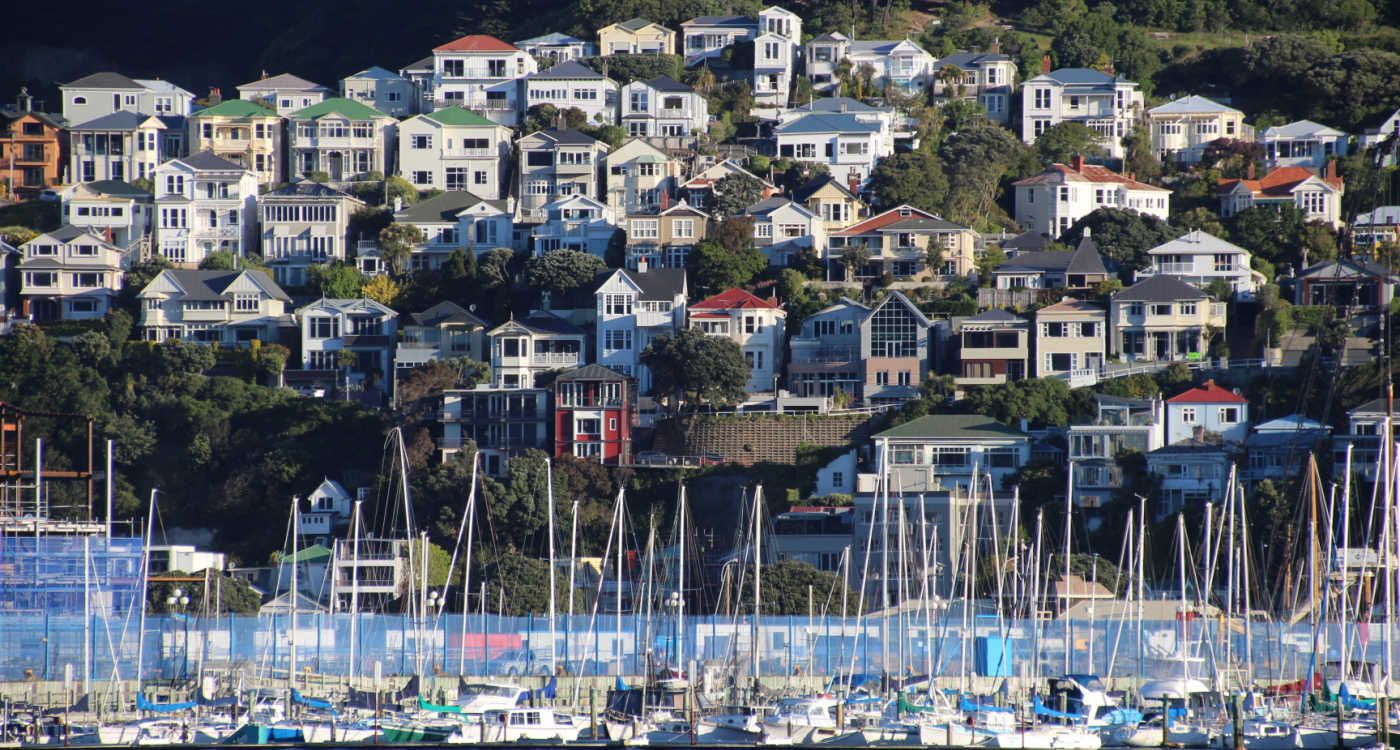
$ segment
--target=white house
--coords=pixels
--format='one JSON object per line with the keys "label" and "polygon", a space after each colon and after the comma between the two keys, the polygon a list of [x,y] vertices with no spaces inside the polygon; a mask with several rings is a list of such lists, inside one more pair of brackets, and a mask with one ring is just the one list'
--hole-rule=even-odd
{"label": "white house", "polygon": [[207,152],[201,152],[181,159],[173,159],[158,166],[154,178],[155,204],[159,219],[157,234],[157,251],[173,264],[196,266],[216,250],[242,256],[256,248],[258,179],[255,173],[239,165]]}
{"label": "white house", "polygon": [[168,128],[158,117],[123,110],[82,121],[68,128],[69,148],[67,175],[67,182],[87,182],[111,180],[128,182],[139,179],[151,179],[165,152],[162,135]]}
{"label": "white house", "polygon": [[697,65],[704,60],[719,57],[724,49],[738,42],[753,39],[758,32],[755,20],[747,16],[728,15],[700,16],[681,23],[682,51],[687,66]]}
{"label": "white house", "polygon": [[116,72],[98,72],[60,85],[63,118],[70,123],[81,123],[121,111],[150,116],[166,116],[183,117],[191,114],[194,95],[166,81],[133,79]]}
{"label": "white house", "polygon": [[378,66],[373,66],[341,79],[339,96],[355,101],[392,116],[402,118],[417,113],[420,98],[417,88],[414,83],[402,75]]}
{"label": "white house", "polygon": [[1339,130],[1308,120],[1303,120],[1268,128],[1263,131],[1258,140],[1265,150],[1266,164],[1270,167],[1300,166],[1318,170],[1324,169],[1329,160],[1347,155],[1350,151],[1350,136]]}
{"label": "white house", "polygon": [[1130,133],[1142,115],[1143,95],[1136,84],[1121,77],[1085,68],[1065,68],[1035,76],[1022,84],[1022,138],[1027,143],[1033,143],[1044,131],[1061,122],[1080,122],[1100,135],[1100,142],[1112,158],[1122,158],[1124,154],[1121,139]]}
{"label": "white house", "polygon": [[237,86],[240,99],[258,103],[285,117],[295,112],[325,101],[333,93],[326,87],[312,82],[292,74],[284,73]]}
{"label": "white house", "polygon": [[597,56],[598,52],[596,44],[562,33],[553,32],[516,42],[514,46],[530,55],[540,62],[550,65]]}
{"label": "white house", "polygon": [[655,339],[664,335],[674,335],[685,324],[687,289],[684,269],[657,269],[643,271],[613,270],[595,291],[596,309],[596,363],[636,379],[639,393],[646,394],[652,391],[651,371],[641,363],[640,354]]}
{"label": "white house", "polygon": [[492,386],[504,388],[533,388],[537,376],[552,370],[573,369],[588,363],[586,349],[587,333],[564,318],[550,312],[537,310],[520,319],[513,318],[487,332],[491,351]]}
{"label": "white house", "polygon": [[1215,302],[1204,292],[1172,276],[1160,275],[1149,277],[1113,295],[1110,305],[1110,353],[1130,361],[1199,361],[1204,357],[1211,333],[1223,333],[1227,324],[1225,303]]}
{"label": "white house", "polygon": [[1201,439],[1208,435],[1235,444],[1243,443],[1248,433],[1249,413],[1249,402],[1243,396],[1215,384],[1212,379],[1166,400],[1166,441],[1169,445],[1192,439]]}
{"label": "white house", "polygon": [[1015,90],[1017,67],[1013,58],[998,52],[959,51],[937,60],[937,70],[933,82],[934,96],[946,99],[960,98],[980,102],[991,120],[1005,124],[1010,119],[1011,99]]}
{"label": "white house", "polygon": [[1259,286],[1264,283],[1264,276],[1251,268],[1251,255],[1247,250],[1198,229],[1147,251],[1151,266],[1136,273],[1139,279],[1155,275],[1170,275],[1203,289],[1218,279],[1227,283],[1240,299],[1250,299]]}
{"label": "white house", "polygon": [[[1379,121],[1376,125],[1365,128],[1359,136],[1359,147],[1363,150],[1371,148],[1382,144],[1387,140],[1394,137],[1400,136],[1400,109],[1396,109]],[[1389,163],[1394,164],[1393,157]]]}
{"label": "white house", "polygon": [[387,394],[394,381],[391,376],[397,332],[397,313],[383,304],[367,298],[349,299],[333,299],[321,298],[296,310],[301,342],[301,369],[315,371],[338,371],[345,367],[344,378],[351,389],[377,390]]}
{"label": "white house", "polygon": [[277,284],[297,288],[308,283],[310,266],[348,260],[350,217],[365,205],[361,200],[324,184],[300,180],[258,196],[262,257],[272,271]]}
{"label": "white house", "polygon": [[681,166],[679,161],[642,139],[632,139],[620,146],[604,158],[605,191],[607,203],[616,216],[659,210],[664,207],[678,188]]}
{"label": "white house", "polygon": [[704,96],[689,86],[663,75],[647,80],[633,81],[622,88],[620,95],[621,125],[631,137],[671,139],[687,139],[694,134],[705,132],[709,125],[708,103]]}
{"label": "white house", "polygon": [[580,196],[597,199],[602,197],[599,192],[599,173],[604,157],[609,151],[609,146],[575,129],[557,129],[551,128],[526,135],[517,141],[519,153],[517,183],[519,195],[519,212],[523,221],[538,222],[545,220],[545,206],[562,198]]}
{"label": "white house", "polygon": [[873,439],[876,465],[888,466],[892,471],[918,471],[934,478],[941,489],[960,488],[967,491],[990,474],[994,487],[1002,487],[1004,480],[1030,461],[1030,440],[1024,433],[986,416],[958,414],[926,415],[876,434]]}
{"label": "white house", "polygon": [[810,114],[823,114],[850,115],[859,121],[876,125],[880,128],[881,152],[893,153],[897,135],[903,136],[904,119],[894,107],[871,105],[850,97],[834,96],[816,99],[789,107],[778,114],[778,122],[779,126],[798,120]]}
{"label": "white house", "polygon": [[413,248],[410,264],[413,268],[434,270],[440,267],[453,252],[460,249],[479,256],[499,247],[512,247],[512,217],[507,200],[487,200],[468,192],[452,191],[429,198],[395,213],[393,222],[415,227],[424,234],[425,241]]}
{"label": "white house", "polygon": [[732,288],[691,305],[689,309],[689,327],[709,335],[727,338],[739,345],[749,367],[749,378],[745,389],[750,393],[776,393],[786,349],[785,326],[786,312],[776,300],[764,300],[742,289]]}
{"label": "white house", "polygon": [[882,137],[880,126],[849,114],[810,114],[774,128],[778,157],[825,164],[834,178],[848,184],[863,185],[880,159],[893,153]]}
{"label": "white house", "polygon": [[1345,188],[1343,179],[1337,174],[1335,161],[1329,161],[1320,173],[1301,166],[1274,168],[1261,179],[1254,179],[1252,166],[1245,179],[1221,179],[1217,187],[1221,215],[1227,218],[1254,206],[1271,205],[1291,205],[1303,212],[1306,221],[1319,221],[1329,225],[1334,229],[1341,229],[1341,201]]}
{"label": "white house", "polygon": [[1014,182],[1015,200],[1015,218],[1021,228],[1057,238],[1081,218],[1100,208],[1131,210],[1166,221],[1169,213],[1170,190],[1147,184],[1100,166],[1085,163],[1081,157],[1075,157],[1071,165],[1055,163],[1040,174]]}
{"label": "white house", "polygon": [[514,126],[519,122],[518,82],[538,69],[538,64],[530,54],[497,38],[486,35],[466,35],[433,49],[434,67],[432,81],[433,109],[451,106],[465,107],[503,125]]}
{"label": "white house", "polygon": [[339,482],[324,477],[323,480],[307,497],[308,510],[299,513],[299,530],[303,537],[313,537],[318,544],[329,544],[335,532],[347,526],[352,517],[354,509],[354,499]]}
{"label": "white house", "polygon": [[584,195],[573,195],[548,204],[544,208],[545,222],[534,227],[531,234],[532,253],[538,256],[560,249],[569,249],[592,254],[600,258],[605,257],[607,249],[619,227],[617,216],[607,204]]}
{"label": "white house", "polygon": [[155,215],[153,194],[126,182],[116,181],[98,181],[71,185],[60,192],[62,222],[94,233],[105,238],[112,244],[124,250],[133,250],[144,244],[149,245]]}
{"label": "white house", "polygon": [[126,251],[104,240],[90,229],[66,225],[56,230],[40,234],[17,248],[20,255],[19,263],[21,310],[36,322],[101,318],[110,310],[121,287],[130,256]]}
{"label": "white house", "polygon": [[860,75],[869,70],[872,82],[877,87],[891,86],[909,93],[926,90],[934,80],[936,61],[934,57],[910,39],[897,40],[850,40],[845,47],[842,57],[850,62],[854,74]]}
{"label": "white house", "polygon": [[418,190],[468,191],[479,197],[491,200],[505,198],[508,192],[508,170],[512,149],[512,135],[510,129],[462,107],[448,107],[406,119],[398,124],[398,170]]}
{"label": "white house", "polygon": [[745,208],[745,214],[754,220],[754,243],[767,257],[771,266],[789,266],[793,258],[803,250],[810,249],[820,253],[826,249],[826,237],[825,222],[817,215],[803,205],[786,198],[774,196]]}
{"label": "white house", "polygon": [[524,97],[523,108],[526,112],[537,106],[550,105],[560,111],[576,109],[582,112],[590,124],[615,124],[618,114],[618,83],[577,61],[567,61],[528,75],[523,79]]}
{"label": "white house", "polygon": [[362,179],[374,171],[385,176],[392,172],[397,123],[393,117],[358,102],[345,98],[335,97],[287,115],[290,165],[293,174],[304,176],[323,171],[332,181]]}
{"label": "white house", "polygon": [[1244,123],[1244,112],[1197,95],[1188,95],[1149,109],[1146,116],[1154,153],[1162,160],[1173,160],[1187,164],[1199,162],[1207,145],[1221,139],[1254,141],[1254,128]]}
{"label": "white house", "polygon": [[760,11],[754,40],[753,91],[756,105],[782,108],[787,106],[802,41],[802,20],[800,16],[788,10],[775,6],[770,6]]}
{"label": "white house", "polygon": [[254,341],[277,342],[279,328],[294,326],[294,320],[285,312],[291,298],[263,272],[254,270],[200,270],[168,269],[162,271],[142,289],[138,296],[141,308],[139,323],[144,340],[158,342],[173,338],[189,341],[238,345]]}

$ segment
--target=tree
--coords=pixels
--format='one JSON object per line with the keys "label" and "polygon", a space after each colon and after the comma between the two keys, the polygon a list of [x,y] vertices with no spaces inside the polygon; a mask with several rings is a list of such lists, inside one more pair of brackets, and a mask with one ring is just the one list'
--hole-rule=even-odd
{"label": "tree", "polygon": [[23,226],[13,226],[0,226],[0,240],[14,247],[17,247],[37,237],[40,233],[34,229]]}
{"label": "tree", "polygon": [[763,183],[754,177],[743,173],[734,173],[726,176],[715,182],[713,188],[716,212],[723,216],[741,216],[748,207],[758,202],[762,198]]}
{"label": "tree", "polygon": [[392,307],[403,291],[399,284],[386,275],[378,275],[369,279],[363,286],[361,292],[363,296],[385,305]]}
{"label": "tree", "polygon": [[1255,206],[1238,212],[1226,222],[1230,241],[1252,251],[1256,257],[1260,257],[1276,266],[1285,263],[1301,268],[1306,223],[1305,216],[1301,210],[1291,205],[1278,206]]}
{"label": "tree", "polygon": [[1090,411],[1091,401],[1074,396],[1066,381],[1056,378],[1031,378],[994,385],[969,388],[966,407],[974,413],[987,415],[1007,424],[1015,425],[1024,419],[1037,426],[1062,427],[1070,424],[1071,419],[1084,416],[1084,412]]}
{"label": "tree", "polygon": [[1086,229],[1091,230],[1092,237],[1103,255],[1116,261],[1128,269],[1141,269],[1149,266],[1146,251],[1180,236],[1180,231],[1155,217],[1130,210],[1100,208],[1080,219],[1062,236],[1061,241],[1070,246],[1077,246],[1084,236]]}
{"label": "tree", "polygon": [[948,196],[949,183],[937,156],[920,151],[890,155],[880,160],[870,176],[869,187],[879,205],[886,208],[907,204],[929,212],[941,212]]}
{"label": "tree", "polygon": [[606,269],[604,262],[599,258],[588,253],[567,249],[559,249],[531,259],[526,263],[526,283],[533,288],[558,294],[567,293],[590,282]]}
{"label": "tree", "polygon": [[[211,571],[204,571],[208,585],[207,599],[210,612],[238,614],[256,614],[261,606],[261,597],[246,581]],[[203,610],[203,603],[206,599],[205,581],[175,582],[151,582],[146,593],[146,605],[148,614],[169,614],[173,610],[167,602],[178,587],[191,604],[186,608],[175,607],[173,612]],[[179,571],[169,571],[164,575],[172,577],[200,577],[198,572],[192,574]]]}
{"label": "tree", "polygon": [[1030,149],[1007,129],[982,118],[969,126],[949,135],[939,147],[939,160],[945,166],[948,182],[948,199],[943,218],[973,226],[988,227],[1001,222],[991,221],[993,212],[997,210],[997,200],[1006,180],[1020,175],[1038,172],[1041,168]]}
{"label": "tree", "polygon": [[403,205],[410,206],[417,202],[419,196],[415,187],[406,179],[397,175],[386,178],[384,189],[388,201],[388,205],[392,207],[396,198],[401,200]]}
{"label": "tree", "polygon": [[205,258],[199,263],[198,268],[202,270],[233,270],[238,266],[239,260],[231,251],[223,250],[219,250],[207,254]]}
{"label": "tree", "polygon": [[[809,604],[814,604],[821,613],[836,616],[855,613],[856,603],[853,596],[845,600],[850,613],[840,612],[843,601],[842,593],[843,583],[839,575],[819,570],[808,563],[791,558],[763,565],[760,602],[763,615],[806,615],[809,611]],[[753,577],[750,573],[744,579],[742,590],[736,600],[737,610],[740,614],[753,613]]]}
{"label": "tree", "polygon": [[478,261],[479,277],[483,286],[489,289],[507,286],[511,283],[513,276],[512,266],[515,259],[515,253],[508,248],[496,248],[484,254]]}
{"label": "tree", "polygon": [[672,406],[679,407],[683,404],[725,406],[737,403],[745,398],[749,369],[739,346],[730,339],[709,336],[698,330],[687,328],[673,336],[665,335],[653,340],[641,354],[641,360],[652,372],[656,392],[667,394]]}
{"label": "tree", "polygon": [[1057,124],[1043,132],[1036,140],[1034,148],[1044,162],[1068,164],[1077,156],[1090,157],[1106,156],[1107,152],[1099,143],[1099,135],[1080,122],[1066,121]]}
{"label": "tree", "polygon": [[392,272],[397,275],[403,274],[414,247],[426,241],[425,235],[418,227],[407,224],[394,223],[381,230],[378,236],[380,253]]}
{"label": "tree", "polygon": [[705,239],[696,244],[687,257],[686,263],[692,284],[698,294],[711,294],[735,287],[741,287],[749,283],[769,266],[767,257],[749,242],[735,251],[712,239]]}
{"label": "tree", "polygon": [[846,280],[852,281],[862,274],[871,261],[872,253],[869,247],[864,243],[844,246],[841,251],[840,260],[846,272]]}
{"label": "tree", "polygon": [[[549,589],[550,576],[547,561],[528,556],[508,548],[487,558],[480,575],[489,596],[502,603],[505,616],[520,616],[546,613],[550,602]],[[571,594],[575,609],[582,612],[586,607],[583,589],[569,590],[569,576],[557,574],[554,578],[555,600],[557,611],[567,611]]]}
{"label": "tree", "polygon": [[317,290],[322,297],[334,299],[350,299],[360,297],[366,279],[355,266],[343,262],[337,261],[332,263],[312,265],[308,271],[308,284]]}

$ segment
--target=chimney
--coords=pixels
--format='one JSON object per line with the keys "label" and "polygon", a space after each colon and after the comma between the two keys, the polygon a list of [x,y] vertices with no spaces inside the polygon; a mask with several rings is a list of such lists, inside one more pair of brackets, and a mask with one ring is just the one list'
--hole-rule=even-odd
{"label": "chimney", "polygon": [[858,195],[859,185],[859,180],[855,173],[848,173],[848,182],[847,186],[850,192],[854,195]]}
{"label": "chimney", "polygon": [[1041,70],[1042,74],[1046,74],[1050,73],[1052,69],[1051,64],[1051,58],[1049,54],[1045,54],[1042,58]]}
{"label": "chimney", "polygon": [[220,104],[222,101],[221,90],[217,87],[210,87],[208,97],[207,99],[209,106],[214,106]]}
{"label": "chimney", "polygon": [[1325,180],[1335,179],[1337,176],[1337,167],[1335,158],[1329,158],[1324,168],[1324,172],[1323,176]]}
{"label": "chimney", "polygon": [[1253,161],[1251,161],[1247,164],[1246,171],[1246,180],[1255,180],[1255,166]]}
{"label": "chimney", "polygon": [[638,273],[646,273],[649,265],[648,258],[644,255],[637,257],[636,264]]}
{"label": "chimney", "polygon": [[1075,172],[1082,172],[1084,165],[1084,157],[1080,154],[1076,154],[1072,159],[1072,163],[1071,165]]}
{"label": "chimney", "polygon": [[32,111],[32,97],[29,93],[27,87],[22,87],[19,93],[17,100],[18,105],[17,109],[22,112],[28,112]]}

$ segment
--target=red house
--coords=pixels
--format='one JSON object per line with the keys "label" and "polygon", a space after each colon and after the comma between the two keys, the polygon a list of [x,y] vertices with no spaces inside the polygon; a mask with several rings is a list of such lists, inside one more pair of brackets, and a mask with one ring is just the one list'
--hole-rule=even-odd
{"label": "red house", "polygon": [[631,379],[611,369],[595,364],[590,364],[558,376],[552,385],[555,417],[555,456],[571,455],[613,465],[630,463],[632,458],[632,433],[635,414],[635,394]]}

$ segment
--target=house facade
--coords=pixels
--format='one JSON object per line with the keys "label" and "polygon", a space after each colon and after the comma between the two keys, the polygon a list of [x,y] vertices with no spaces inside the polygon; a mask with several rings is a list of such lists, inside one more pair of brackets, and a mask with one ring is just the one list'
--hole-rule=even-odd
{"label": "house facade", "polygon": [[590,124],[612,124],[617,121],[619,84],[615,81],[576,61],[567,61],[558,63],[546,69],[525,76],[523,84],[525,96],[522,106],[526,112],[537,106],[550,105],[561,111],[576,109],[583,113]]}
{"label": "house facade", "polygon": [[598,30],[598,51],[601,56],[620,54],[676,54],[676,33],[659,24],[640,18],[634,18],[629,20],[605,26]]}
{"label": "house facade", "polygon": [[518,81],[538,70],[538,64],[531,55],[497,38],[486,35],[467,35],[437,47],[432,51],[434,63],[432,83],[433,109],[455,106],[467,108],[499,124],[513,126],[519,123],[520,102]]}
{"label": "house facade", "polygon": [[873,438],[877,465],[887,466],[893,471],[917,470],[936,479],[938,485],[945,490],[954,489],[971,490],[989,474],[996,488],[1030,460],[1029,438],[1022,432],[980,415],[944,414],[923,416],[877,434]]}
{"label": "house facade", "polygon": [[309,274],[311,266],[346,261],[350,256],[350,220],[353,214],[365,205],[361,200],[324,184],[299,180],[258,196],[259,229],[261,236],[261,253],[279,285],[290,287],[305,286],[310,280]]}
{"label": "house facade", "polygon": [[360,103],[396,118],[407,117],[417,113],[420,100],[419,93],[414,83],[402,75],[378,66],[373,66],[341,79],[340,96]]}
{"label": "house facade", "polygon": [[1245,179],[1220,179],[1217,186],[1221,216],[1228,218],[1255,206],[1293,206],[1302,212],[1306,220],[1326,223],[1336,230],[1341,229],[1341,201],[1345,188],[1343,179],[1337,174],[1335,160],[1330,162],[1319,172],[1298,166],[1274,168],[1260,179],[1254,179],[1252,166]]}
{"label": "house facade", "polygon": [[296,310],[295,315],[301,338],[301,370],[325,372],[333,380],[343,379],[348,390],[373,391],[381,395],[389,393],[393,386],[392,372],[398,325],[396,312],[384,305],[368,298],[348,299],[321,298]]}
{"label": "house facade", "polygon": [[730,339],[739,346],[749,367],[749,378],[745,389],[750,393],[776,392],[786,350],[785,325],[786,313],[776,301],[762,299],[746,291],[737,288],[727,290],[689,306],[689,326],[706,334]]}
{"label": "house facade", "polygon": [[62,222],[94,233],[123,250],[140,250],[149,247],[155,219],[154,200],[152,194],[126,182],[110,181],[76,183],[64,189],[60,194]]}
{"label": "house facade", "polygon": [[438,444],[443,459],[459,452],[470,443],[476,447],[482,472],[488,476],[498,477],[503,475],[510,460],[532,449],[549,450],[550,404],[550,390],[541,388],[505,387],[481,385],[473,389],[450,389],[444,391],[441,417],[443,436]]}
{"label": "house facade", "polygon": [[522,221],[537,223],[546,220],[546,205],[570,196],[582,196],[597,200],[602,197],[599,192],[599,173],[609,146],[574,129],[548,129],[524,136],[517,142],[519,154],[519,172],[517,178],[519,189],[518,210]]}
{"label": "house facade", "polygon": [[1205,357],[1211,333],[1223,332],[1226,324],[1226,304],[1215,302],[1202,291],[1172,276],[1151,276],[1114,295],[1110,303],[1111,354],[1129,361],[1196,361]]}
{"label": "house facade", "polygon": [[861,330],[862,324],[871,312],[869,307],[845,297],[804,319],[800,329],[789,339],[788,376],[788,389],[798,396],[809,397],[813,396],[834,397],[839,393],[857,401],[863,397],[865,378]]}
{"label": "house facade", "polygon": [[1031,325],[1028,321],[1004,310],[990,310],[955,323],[955,330],[960,346],[960,361],[956,382],[960,385],[987,385],[1004,383],[1025,378],[1029,372]]}
{"label": "house facade", "polygon": [[1103,365],[1106,354],[1108,334],[1107,311],[1098,305],[1065,297],[1060,302],[1038,309],[1035,314],[1034,377],[1068,377],[1078,370],[1098,371]]}
{"label": "house facade", "polygon": [[1062,289],[1078,292],[1088,291],[1111,277],[1091,236],[1087,227],[1083,237],[1073,251],[1036,251],[1019,253],[992,270],[993,286],[997,289]]}
{"label": "house facade", "polygon": [[1130,134],[1142,116],[1143,95],[1136,84],[1121,77],[1085,68],[1065,68],[1035,76],[1022,84],[1022,138],[1027,143],[1032,143],[1049,128],[1062,122],[1079,122],[1098,134],[1100,142],[1112,158],[1122,158],[1124,154],[1121,138]]}
{"label": "house facade", "polygon": [[634,81],[622,87],[620,94],[620,123],[629,137],[656,139],[668,143],[690,143],[695,133],[704,133],[710,122],[708,103],[704,96],[689,86],[663,75],[651,79]]}
{"label": "house facade", "polygon": [[597,56],[599,51],[595,44],[566,34],[552,32],[546,34],[515,42],[514,46],[529,54],[544,65],[549,66],[564,62]]}
{"label": "house facade", "polygon": [[544,209],[545,221],[533,227],[531,234],[532,253],[542,255],[556,250],[565,249],[588,253],[601,258],[606,256],[607,250],[619,228],[616,216],[608,206],[594,199],[579,195],[575,195],[547,204]]}
{"label": "house facade", "polygon": [[1131,210],[1166,221],[1169,213],[1171,190],[1147,184],[1100,166],[1085,163],[1082,157],[1075,157],[1070,165],[1054,164],[1040,174],[1014,182],[1016,222],[1024,229],[1037,232],[1053,238],[1059,237],[1077,221],[1100,208]]}
{"label": "house facade", "polygon": [[257,103],[264,108],[272,110],[280,116],[286,116],[324,101],[333,94],[328,88],[292,74],[283,73],[236,86],[241,100]]}
{"label": "house facade", "polygon": [[1340,308],[1353,307],[1361,314],[1377,314],[1388,309],[1400,278],[1381,264],[1369,261],[1342,258],[1318,263],[1299,272],[1294,284],[1294,304],[1329,305]]}
{"label": "house facade", "polygon": [[512,150],[511,130],[462,107],[445,107],[432,112],[412,117],[399,123],[397,140],[399,173],[419,190],[465,191],[484,199],[496,200],[505,198],[509,188],[508,171]]}
{"label": "house facade", "polygon": [[1200,288],[1205,288],[1217,280],[1224,282],[1241,299],[1250,299],[1259,286],[1264,283],[1264,276],[1251,268],[1251,255],[1247,250],[1198,229],[1147,251],[1151,266],[1137,272],[1138,279],[1156,275],[1171,275]]}
{"label": "house facade", "polygon": [[503,388],[533,388],[537,376],[552,370],[578,368],[587,363],[586,333],[565,319],[547,311],[533,311],[522,319],[511,319],[488,332],[493,386]]}
{"label": "house facade", "polygon": [[191,156],[168,161],[158,167],[154,176],[155,205],[159,220],[157,231],[157,251],[174,265],[196,266],[213,252],[227,252],[237,256],[248,254],[256,248],[258,179],[254,172],[206,151]]}
{"label": "house facade", "polygon": [[149,116],[164,117],[183,117],[191,114],[194,98],[193,94],[165,81],[133,79],[116,72],[100,72],[60,85],[63,119],[70,123],[81,123],[122,111]]}
{"label": "house facade", "polygon": [[1012,100],[1015,90],[1017,66],[1013,58],[998,52],[969,52],[960,50],[937,61],[932,83],[933,96],[949,100],[957,98],[976,101],[982,105],[991,120],[1004,124],[1009,123]]}
{"label": "house facade", "polygon": [[129,265],[129,256],[126,251],[106,241],[89,229],[66,225],[56,230],[40,234],[17,248],[19,253],[20,299],[21,312],[36,322],[101,319],[111,308],[121,288],[125,270]]}
{"label": "house facade", "polygon": [[413,269],[437,270],[458,249],[479,256],[499,247],[511,247],[513,222],[507,201],[483,199],[469,192],[454,191],[438,195],[396,212],[394,216],[395,223],[413,226],[423,233],[424,241],[413,248],[410,263]]}
{"label": "house facade", "polygon": [[[26,109],[14,110],[0,110],[0,165],[4,170],[4,179],[0,183],[0,194],[9,199],[30,200],[39,198],[43,191],[61,185],[69,142],[63,123],[55,116]],[[28,107],[30,99],[21,97],[22,105]]]}
{"label": "house facade", "polygon": [[419,312],[411,313],[401,321],[400,330],[402,335],[395,354],[395,367],[400,373],[430,362],[465,357],[480,362],[488,362],[489,355],[485,338],[486,323],[472,312],[447,299]]}
{"label": "house facade", "polygon": [[684,269],[651,268],[644,271],[615,270],[608,274],[595,292],[596,350],[595,363],[634,380],[638,393],[649,394],[653,388],[651,372],[641,361],[640,355],[654,339],[676,333],[685,325],[687,292],[686,278]]}
{"label": "house facade", "polygon": [[[965,278],[974,272],[979,238],[976,232],[967,227],[943,220],[936,215],[908,205],[901,205],[828,234],[828,252],[824,256],[830,278],[839,271],[848,279],[851,272],[844,259],[847,253],[860,248],[870,252],[870,261],[862,268],[855,269],[855,278],[878,277],[888,272],[899,278],[923,279],[940,278]],[[940,261],[938,267],[929,268],[930,249]]]}
{"label": "house facade", "polygon": [[682,51],[686,67],[696,65],[707,59],[719,58],[724,49],[738,42],[753,39],[757,33],[757,25],[753,19],[747,16],[731,15],[715,15],[711,16],[700,16],[681,23]]}
{"label": "house facade", "polygon": [[632,462],[632,431],[635,418],[635,397],[630,379],[604,366],[592,364],[559,375],[551,387],[554,421],[554,442],[552,454],[557,457],[570,456],[597,461],[606,465],[624,465]]}
{"label": "house facade", "polygon": [[229,100],[193,113],[187,120],[190,153],[209,152],[253,172],[259,185],[269,185],[283,181],[285,172],[283,168],[284,138],[283,119],[278,113],[253,101]]}
{"label": "house facade", "polygon": [[606,203],[619,216],[660,210],[668,206],[679,185],[681,174],[681,163],[643,139],[637,138],[624,143],[603,158]]}
{"label": "house facade", "polygon": [[1309,120],[1302,120],[1283,125],[1266,128],[1259,136],[1258,141],[1264,147],[1266,164],[1271,168],[1297,166],[1321,171],[1331,159],[1349,155],[1351,140],[1347,133]]}
{"label": "house facade", "polygon": [[127,111],[119,111],[70,126],[68,130],[69,150],[68,182],[88,182],[109,180],[128,181],[151,178],[164,157],[163,134],[168,128],[159,118]]}
{"label": "house facade", "polygon": [[1102,508],[1113,500],[1116,492],[1126,485],[1129,478],[1120,459],[1135,455],[1146,455],[1163,446],[1164,405],[1160,397],[1141,399],[1095,394],[1096,415],[1090,424],[1070,425],[1067,438],[1073,497],[1076,507],[1090,509]]}
{"label": "house facade", "polygon": [[161,272],[139,292],[141,311],[139,323],[143,340],[159,342],[171,339],[235,346],[246,345],[253,341],[278,342],[280,328],[295,327],[295,322],[286,310],[291,298],[263,272],[252,270],[237,271],[168,269]]}
{"label": "house facade", "polygon": [[331,181],[362,179],[371,173],[392,174],[397,124],[393,117],[358,102],[343,98],[335,97],[287,115],[290,170],[301,177],[323,172]]}
{"label": "house facade", "polygon": [[1167,519],[1188,508],[1221,501],[1225,497],[1230,479],[1231,456],[1228,447],[1219,443],[1188,439],[1161,447],[1146,454],[1146,470],[1160,479],[1160,487],[1154,515],[1156,521]]}
{"label": "house facade", "polygon": [[933,324],[914,303],[897,290],[887,295],[860,324],[861,353],[864,364],[863,400],[867,403],[887,403],[918,398],[918,388],[928,376],[931,362],[930,333]]}
{"label": "house facade", "polygon": [[789,94],[793,84],[802,43],[802,19],[798,14],[777,6],[769,6],[759,11],[754,40],[753,89],[755,104],[761,107],[785,108],[789,102]]}
{"label": "house facade", "polygon": [[778,157],[826,165],[831,176],[848,184],[864,185],[878,160],[891,154],[893,150],[887,150],[880,126],[848,114],[810,114],[774,128]]}
{"label": "house facade", "polygon": [[1254,141],[1254,128],[1244,123],[1244,112],[1197,95],[1189,95],[1147,110],[1146,118],[1154,152],[1160,160],[1191,164],[1199,162],[1206,146],[1220,139]]}
{"label": "house facade", "polygon": [[1166,400],[1166,443],[1171,446],[1191,439],[1221,441],[1241,445],[1248,434],[1249,416],[1249,402],[1242,395],[1217,385],[1212,379],[1191,388]]}
{"label": "house facade", "polygon": [[793,201],[803,205],[810,211],[822,219],[824,229],[829,233],[847,228],[866,218],[870,209],[862,199],[845,184],[827,175],[814,177],[793,191]]}
{"label": "house facade", "polygon": [[684,200],[659,212],[630,214],[624,218],[627,239],[626,266],[632,270],[643,271],[654,268],[684,269],[689,254],[696,244],[707,237],[711,227],[711,217],[706,213],[690,206]]}
{"label": "house facade", "polygon": [[753,219],[754,245],[766,255],[770,266],[788,266],[798,254],[809,250],[821,253],[826,247],[825,225],[819,217],[800,203],[784,198],[775,196],[745,208],[745,214]]}

